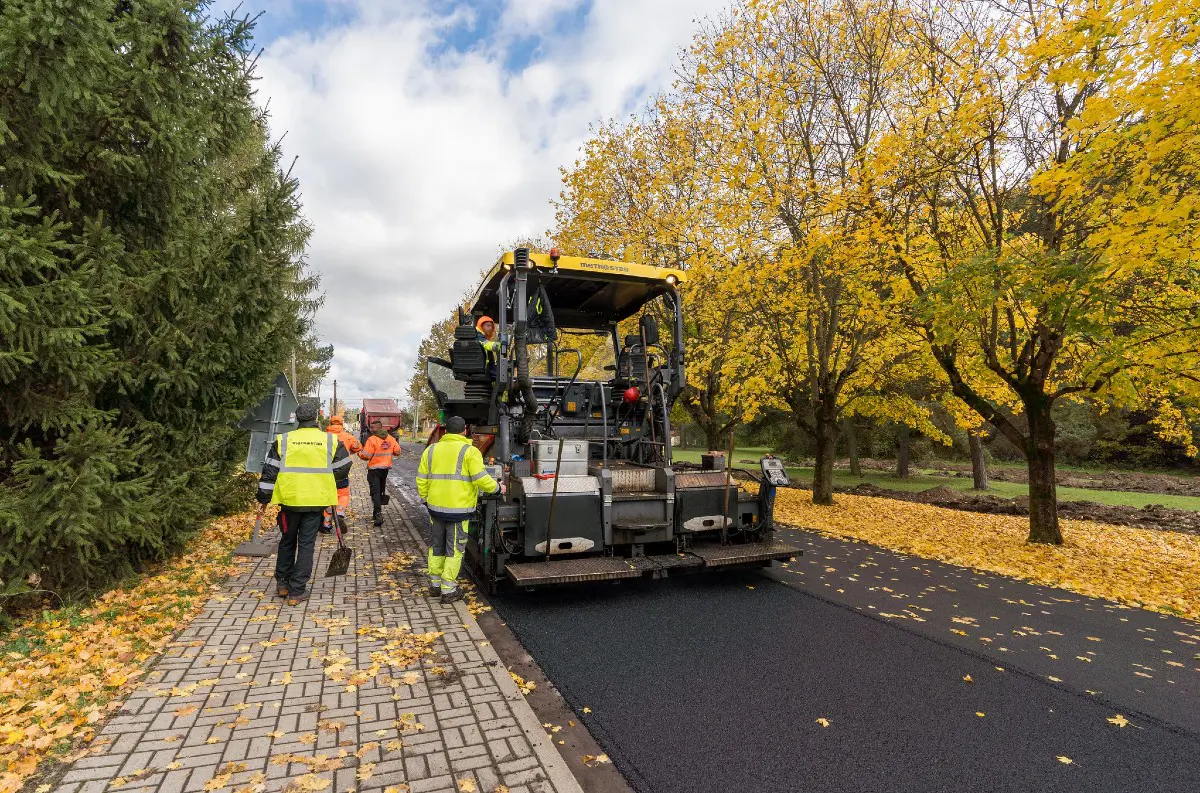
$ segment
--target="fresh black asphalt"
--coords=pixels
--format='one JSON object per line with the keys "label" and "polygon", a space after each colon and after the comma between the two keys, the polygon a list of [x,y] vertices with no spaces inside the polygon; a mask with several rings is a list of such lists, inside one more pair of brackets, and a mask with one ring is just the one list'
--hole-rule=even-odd
{"label": "fresh black asphalt", "polygon": [[651,582],[514,593],[495,598],[493,604],[637,790],[659,793],[693,791],[1165,791],[1200,791],[1200,742],[1196,735],[1160,721],[1127,714],[1131,724],[1122,729],[1106,721],[1119,711],[1089,695],[1005,667],[990,659],[783,584],[768,575],[743,572]]}
{"label": "fresh black asphalt", "polygon": [[[801,531],[785,530],[779,534],[806,552],[794,562],[762,570],[503,593],[491,602],[636,790],[658,793],[729,791],[905,792],[910,791],[1200,792],[1200,637],[1200,624]],[[1119,714],[1129,720],[1123,728],[1108,722]]]}

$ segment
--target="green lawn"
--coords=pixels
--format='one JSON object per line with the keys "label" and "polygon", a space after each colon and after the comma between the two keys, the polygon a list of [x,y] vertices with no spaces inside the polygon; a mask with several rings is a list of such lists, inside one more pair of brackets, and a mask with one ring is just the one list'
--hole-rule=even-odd
{"label": "green lawn", "polygon": [[[1088,501],[1107,505],[1141,507],[1151,503],[1173,508],[1200,511],[1200,497],[1063,487],[1058,488],[1059,501]],[[906,491],[922,491],[933,487],[944,486],[963,491],[971,491],[973,482],[970,477],[935,476],[923,473],[914,468],[914,473],[904,480],[886,473],[871,471],[859,477],[852,476],[843,469],[834,469],[835,486],[852,488],[864,482],[883,488]],[[993,481],[987,493],[1001,497],[1010,498],[1027,495],[1027,485],[1020,483]],[[735,467],[757,469],[758,459],[769,450],[762,447],[749,447],[735,451]],[[807,484],[811,482],[813,468],[788,467],[789,476],[795,481]],[[675,459],[686,462],[700,463],[701,450],[676,449],[673,453]]]}

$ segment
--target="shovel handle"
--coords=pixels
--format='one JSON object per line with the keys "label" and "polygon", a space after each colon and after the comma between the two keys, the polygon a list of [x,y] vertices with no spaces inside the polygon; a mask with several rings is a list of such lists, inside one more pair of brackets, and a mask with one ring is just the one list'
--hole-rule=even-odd
{"label": "shovel handle", "polygon": [[258,540],[261,524],[267,504],[261,504],[257,513],[252,535],[252,542],[257,542]]}
{"label": "shovel handle", "polygon": [[336,510],[336,506],[330,506],[331,522],[333,525],[339,549],[346,547],[344,543]]}

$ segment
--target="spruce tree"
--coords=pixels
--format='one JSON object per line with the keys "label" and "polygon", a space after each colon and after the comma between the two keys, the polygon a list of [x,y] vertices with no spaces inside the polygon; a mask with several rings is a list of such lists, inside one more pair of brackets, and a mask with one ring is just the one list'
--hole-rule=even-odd
{"label": "spruce tree", "polygon": [[258,399],[295,349],[313,346],[309,326],[318,281],[305,271],[303,254],[309,230],[302,217],[297,182],[280,170],[280,149],[270,141],[266,118],[253,102],[252,24],[245,19],[209,17],[204,3],[172,0],[42,2],[9,0],[0,5],[0,580],[0,591],[17,593],[34,585],[67,595],[93,589],[175,549],[213,513],[232,505],[246,442],[233,426],[243,410]]}

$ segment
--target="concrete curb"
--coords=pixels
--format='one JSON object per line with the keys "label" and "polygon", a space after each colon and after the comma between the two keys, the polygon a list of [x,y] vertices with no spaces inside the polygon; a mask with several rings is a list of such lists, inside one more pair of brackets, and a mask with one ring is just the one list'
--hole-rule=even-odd
{"label": "concrete curb", "polygon": [[[557,793],[583,793],[582,788],[551,741],[534,712],[519,690],[504,664],[464,602],[459,600],[454,606],[467,630],[490,669],[497,686],[503,694],[540,763],[549,776],[549,781]],[[406,510],[401,508],[402,523],[421,548],[428,548],[427,543],[423,535],[416,528]],[[392,485],[389,489],[413,510],[420,509],[399,486]]]}

